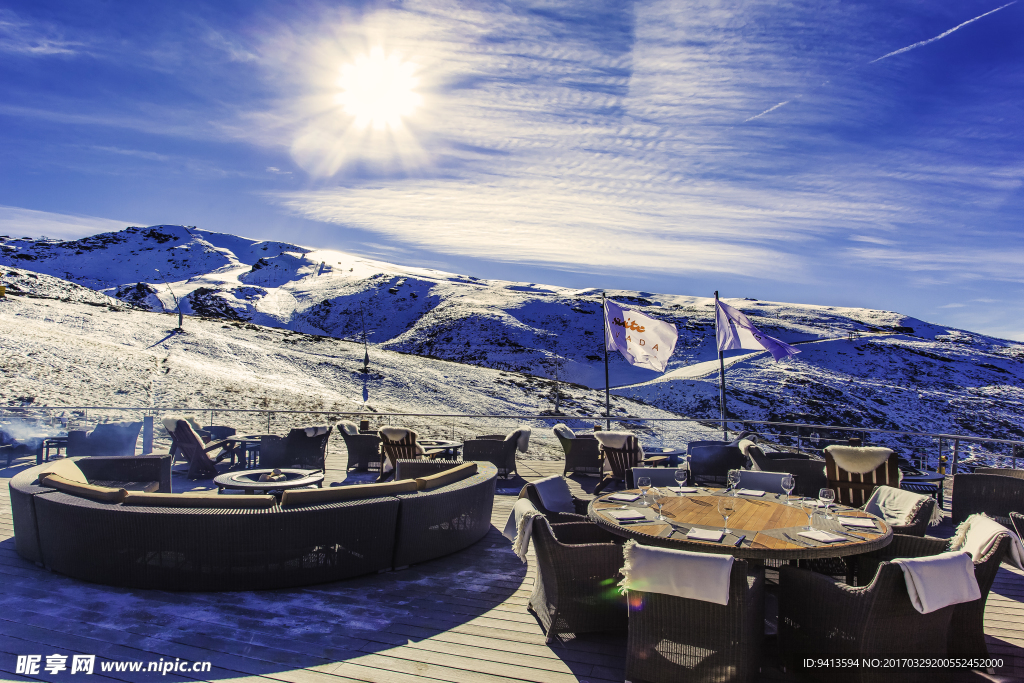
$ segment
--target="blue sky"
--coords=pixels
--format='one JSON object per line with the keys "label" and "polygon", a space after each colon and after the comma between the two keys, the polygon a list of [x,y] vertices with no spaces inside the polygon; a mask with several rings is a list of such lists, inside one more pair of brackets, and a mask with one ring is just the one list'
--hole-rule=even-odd
{"label": "blue sky", "polygon": [[[313,2],[0,2],[0,232],[21,235],[82,235],[129,225],[169,223],[348,250],[410,265],[423,265],[475,275],[556,284],[765,299],[897,310],[926,320],[1024,340],[1024,189],[1024,3],[966,2],[476,2],[317,3]],[[373,51],[411,66],[419,107],[390,127],[362,127],[338,99],[341,69]]]}

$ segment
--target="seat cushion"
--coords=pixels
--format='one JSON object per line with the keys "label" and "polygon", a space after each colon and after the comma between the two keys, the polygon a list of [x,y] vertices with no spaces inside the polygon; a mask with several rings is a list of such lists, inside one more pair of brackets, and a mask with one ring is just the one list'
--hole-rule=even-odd
{"label": "seat cushion", "polygon": [[295,489],[284,491],[282,495],[282,508],[288,508],[312,505],[320,505],[335,502],[396,495],[400,493],[411,493],[417,491],[417,480],[403,480],[395,482],[377,483],[317,489]]}
{"label": "seat cushion", "polygon": [[195,508],[230,508],[257,509],[273,507],[277,501],[273,495],[227,495],[191,493],[170,493],[128,492],[123,501],[123,505]]}
{"label": "seat cushion", "polygon": [[52,461],[39,472],[38,477],[40,481],[48,474],[58,475],[62,477],[66,480],[85,484],[89,483],[85,475],[73,460],[65,459]]}
{"label": "seat cushion", "polygon": [[415,479],[417,489],[422,491],[441,487],[456,482],[474,475],[477,473],[477,462],[468,462],[454,468],[425,477]]}
{"label": "seat cushion", "polygon": [[124,489],[96,486],[67,479],[57,474],[48,474],[40,480],[43,485],[56,489],[63,492],[97,501],[117,503],[121,502],[127,493]]}

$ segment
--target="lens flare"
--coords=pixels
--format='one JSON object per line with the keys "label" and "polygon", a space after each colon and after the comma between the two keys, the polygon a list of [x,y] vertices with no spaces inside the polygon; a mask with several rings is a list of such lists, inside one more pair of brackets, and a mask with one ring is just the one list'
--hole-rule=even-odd
{"label": "lens flare", "polygon": [[344,65],[337,84],[342,90],[336,97],[336,102],[341,105],[346,113],[355,118],[356,125],[376,128],[397,127],[401,125],[402,119],[411,115],[421,103],[422,97],[416,91],[418,79],[415,75],[417,64],[404,62],[399,54],[386,56],[381,48],[374,48],[369,54],[356,58],[353,63]]}

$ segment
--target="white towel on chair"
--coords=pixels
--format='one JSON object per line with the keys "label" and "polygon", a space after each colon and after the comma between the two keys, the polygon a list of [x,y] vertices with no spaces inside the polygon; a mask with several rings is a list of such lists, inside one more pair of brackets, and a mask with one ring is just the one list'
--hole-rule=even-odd
{"label": "white towel on chair", "polygon": [[346,435],[354,436],[359,434],[358,426],[354,423],[346,421],[343,421],[338,424],[339,429]]}
{"label": "white towel on chair", "polygon": [[543,506],[548,510],[556,512],[576,513],[572,495],[564,478],[560,475],[553,475],[533,482]]}
{"label": "white towel on chair", "polygon": [[558,436],[565,439],[575,439],[575,433],[566,425],[562,423],[558,423],[553,428],[553,432]]}
{"label": "white towel on chair", "polygon": [[[923,500],[928,500],[928,496],[887,486],[877,486],[864,507],[865,511],[881,518],[889,525],[903,525],[908,523],[911,515],[916,512]],[[942,516],[942,509],[936,503],[928,524],[933,526],[941,522]]]}
{"label": "white towel on chair", "polygon": [[620,571],[624,578],[619,584],[621,592],[629,590],[659,593],[724,605],[728,604],[732,568],[735,558],[730,555],[699,553],[680,550],[643,546],[630,539],[623,548],[625,564]]}
{"label": "white towel on chair", "polygon": [[406,438],[408,435],[413,434],[414,440],[418,440],[418,434],[411,430],[399,427],[381,427],[379,431],[380,435],[386,438],[390,441],[400,441]]}
{"label": "white towel on chair", "polygon": [[316,426],[304,428],[305,433],[307,437],[313,437],[321,435],[326,434],[328,430],[328,426]]}
{"label": "white towel on chair", "polygon": [[527,452],[532,429],[528,427],[519,427],[520,435],[517,442],[517,450],[522,453],[526,453]]}
{"label": "white towel on chair", "polygon": [[974,565],[969,555],[965,552],[945,552],[936,555],[924,557],[892,560],[902,569],[911,601],[916,610],[924,615],[948,606],[977,600],[982,596],[975,574]]}
{"label": "white towel on chair", "polygon": [[865,474],[874,471],[885,462],[893,452],[891,449],[879,447],[856,447],[832,445],[827,447],[826,451],[831,454],[837,466],[852,474]]}
{"label": "white towel on chair", "polygon": [[1024,547],[1016,533],[983,514],[978,513],[971,515],[959,525],[954,536],[950,541],[949,547],[950,551],[964,551],[970,553],[973,558],[978,559],[986,555],[998,541],[1001,534],[1008,534],[1011,538],[1010,550],[1004,559],[1008,560],[1019,569],[1024,569]]}
{"label": "white towel on chair", "polygon": [[515,504],[502,533],[506,537],[513,541],[513,551],[525,564],[527,561],[527,555],[532,534],[532,522],[535,517],[542,517],[547,522],[542,513],[527,498],[520,498]]}
{"label": "white towel on chair", "polygon": [[634,435],[628,432],[597,431],[594,435],[601,445],[616,449],[623,449],[629,437]]}

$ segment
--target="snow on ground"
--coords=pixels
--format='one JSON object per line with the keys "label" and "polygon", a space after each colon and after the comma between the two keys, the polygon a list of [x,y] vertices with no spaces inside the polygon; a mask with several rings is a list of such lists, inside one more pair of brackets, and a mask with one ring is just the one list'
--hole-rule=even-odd
{"label": "snow on ground", "polygon": [[[335,352],[343,365],[361,357],[361,348],[338,340],[368,341],[381,374],[368,382],[372,402],[393,406],[472,405],[531,411],[539,408],[552,376],[592,388],[604,387],[600,291],[491,280],[397,265],[340,252],[250,239],[182,226],[152,226],[69,241],[0,238],[0,264],[56,275],[152,311],[174,311],[177,297],[185,314],[220,319],[195,323],[211,337],[172,336],[163,342],[144,337],[180,373],[197,372],[210,354],[220,360],[201,376],[241,377],[236,390],[194,384],[206,401],[239,391],[246,402],[259,398],[248,385],[261,383],[269,394],[295,395],[295,401],[360,401],[362,374],[330,368]],[[895,312],[726,298],[766,333],[798,345],[802,354],[777,364],[766,353],[730,352],[726,358],[730,417],[956,433],[999,438],[1024,438],[1024,345],[925,322]],[[606,293],[622,304],[677,325],[679,342],[664,376],[630,366],[615,353],[611,359],[611,381],[617,393],[658,410],[702,418],[718,418],[718,382],[712,298],[611,290]],[[134,376],[132,394],[158,404],[186,396]],[[597,413],[602,408],[600,393],[573,387],[568,411]],[[472,399],[462,398],[471,379],[493,385],[503,379],[525,385],[490,397],[484,387],[471,388]],[[92,329],[97,317],[62,312],[71,328]],[[114,343],[129,332],[111,328],[88,343]],[[308,347],[320,349],[298,359],[280,351]],[[426,370],[442,359],[439,367],[454,368],[448,377]],[[626,410],[638,415],[638,403]]]}

